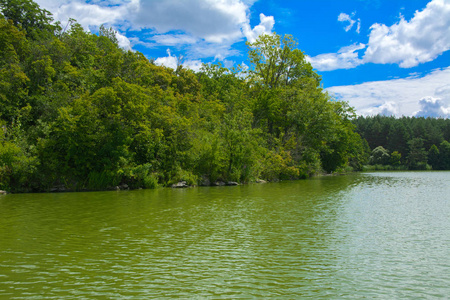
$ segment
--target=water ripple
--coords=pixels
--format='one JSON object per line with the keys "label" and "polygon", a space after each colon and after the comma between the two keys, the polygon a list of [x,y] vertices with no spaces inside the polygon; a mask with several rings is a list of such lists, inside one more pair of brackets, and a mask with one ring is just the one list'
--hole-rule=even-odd
{"label": "water ripple", "polygon": [[319,178],[313,180],[273,184],[179,190],[164,189],[152,191],[110,192],[48,195],[9,195],[0,198],[0,299],[74,299],[109,298],[113,299],[172,298],[194,299],[329,298],[446,298],[450,293],[450,216],[448,172],[383,172],[363,175]]}

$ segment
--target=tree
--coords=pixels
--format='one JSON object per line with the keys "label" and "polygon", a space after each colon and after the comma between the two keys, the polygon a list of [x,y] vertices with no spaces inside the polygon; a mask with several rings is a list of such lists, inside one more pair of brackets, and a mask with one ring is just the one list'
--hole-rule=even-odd
{"label": "tree", "polygon": [[303,52],[294,48],[297,44],[290,35],[285,35],[283,39],[275,33],[271,35],[262,35],[253,43],[247,43],[249,50],[248,54],[251,64],[251,68],[248,72],[249,81],[253,89],[252,91],[255,97],[254,108],[253,106],[254,123],[260,126],[265,126],[271,135],[275,133],[278,137],[282,130],[286,131],[283,125],[286,121],[285,115],[288,109],[290,97],[286,98],[283,94],[283,90],[290,86],[297,85],[296,89],[306,87],[310,90],[317,89],[320,83],[320,77],[313,71],[312,67],[305,59]]}
{"label": "tree", "polygon": [[60,29],[59,25],[55,25],[51,24],[53,20],[49,11],[40,8],[38,4],[31,0],[0,0],[0,9],[3,15],[6,19],[11,20],[16,27],[24,29],[29,37],[34,40],[42,38],[44,36],[48,36],[56,31]]}
{"label": "tree", "polygon": [[440,154],[439,150],[437,146],[433,144],[430,148],[428,152],[428,164],[432,166],[433,169],[438,170],[442,168],[440,161]]}
{"label": "tree", "polygon": [[423,146],[424,142],[423,139],[419,138],[414,138],[408,142],[409,147],[408,162],[408,167],[411,169],[420,169],[425,168],[427,160],[427,153],[424,147]]}
{"label": "tree", "polygon": [[391,153],[390,164],[393,166],[399,166],[401,164],[401,160],[402,154],[397,151],[395,151]]}
{"label": "tree", "polygon": [[404,157],[407,155],[407,150],[408,148],[407,143],[409,139],[409,135],[406,128],[403,123],[398,122],[395,120],[393,120],[392,124],[389,129],[389,133],[387,138],[388,144],[387,146],[390,151],[396,151]]}
{"label": "tree", "polygon": [[448,141],[444,140],[440,145],[439,147],[440,159],[441,168],[444,170],[450,170],[450,144]]}
{"label": "tree", "polygon": [[385,165],[389,164],[390,160],[390,156],[388,152],[384,147],[380,146],[377,146],[372,152],[370,157],[369,162],[371,165],[382,164],[380,165]]}
{"label": "tree", "polygon": [[271,89],[275,89],[281,86],[285,86],[302,78],[313,78],[318,86],[321,78],[313,70],[311,65],[307,63],[303,52],[294,47],[298,44],[291,35],[286,35],[282,38],[275,33],[269,35],[262,35],[253,43],[246,42],[249,47],[249,59],[253,67],[250,72],[250,76],[255,82]]}

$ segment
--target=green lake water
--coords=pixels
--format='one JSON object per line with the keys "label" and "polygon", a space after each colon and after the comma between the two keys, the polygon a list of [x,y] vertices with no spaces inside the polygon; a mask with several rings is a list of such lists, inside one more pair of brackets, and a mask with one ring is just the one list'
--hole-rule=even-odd
{"label": "green lake water", "polygon": [[388,299],[419,298],[431,299],[450,297],[450,172],[381,172],[317,178],[310,180],[225,187],[47,194],[15,194],[0,196],[0,299],[151,299],[155,298],[214,299],[271,298],[276,299],[327,298],[373,298]]}

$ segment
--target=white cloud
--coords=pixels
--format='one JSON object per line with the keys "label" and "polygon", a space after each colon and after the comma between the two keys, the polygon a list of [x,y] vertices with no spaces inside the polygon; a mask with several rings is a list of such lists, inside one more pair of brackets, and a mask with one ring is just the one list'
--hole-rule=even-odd
{"label": "white cloud", "polygon": [[439,98],[439,103],[444,109],[450,107],[450,67],[442,69],[438,69],[423,77],[415,77],[382,81],[369,82],[357,85],[331,87],[326,89],[329,93],[339,99],[346,101],[357,110],[357,113],[363,115],[371,115],[379,113],[410,116],[417,112],[423,111],[423,107],[420,101],[427,97]]}
{"label": "white cloud", "polygon": [[[88,2],[81,0],[63,0],[59,1],[45,0],[36,0],[40,5],[53,13],[55,20],[61,21],[64,26],[70,18],[74,18],[87,30],[96,31],[101,24],[112,27],[120,32],[119,39],[123,47],[127,48],[137,44],[152,48],[159,46],[172,46],[177,47],[184,46],[188,53],[195,59],[205,57],[225,58],[230,54],[237,53],[232,48],[233,44],[246,38],[253,42],[260,34],[271,33],[275,22],[272,16],[260,15],[260,23],[253,28],[250,24],[250,7],[257,0],[112,0],[92,0]],[[125,38],[125,33],[129,30],[142,32],[138,36]]]}
{"label": "white cloud", "polygon": [[449,118],[450,116],[450,106],[446,107],[444,102],[439,98],[435,98],[430,96],[422,98],[419,102],[419,103],[421,110],[412,114],[418,117],[438,117]]}
{"label": "white cloud", "polygon": [[391,101],[387,101],[381,105],[375,107],[369,108],[365,111],[365,115],[377,115],[390,116],[394,116],[398,115],[398,110],[399,112],[398,106],[395,102]]}
{"label": "white cloud", "polygon": [[[124,18],[128,10],[127,5],[111,6],[101,6],[97,4],[88,4],[84,2],[76,1],[69,1],[67,0],[62,2],[43,0],[39,0],[38,3],[53,13],[55,19],[61,21],[63,25],[71,18],[73,18],[87,30],[92,26],[97,27],[103,24],[111,25],[123,22]],[[56,6],[55,2],[59,4]]]}
{"label": "white cloud", "polygon": [[159,33],[165,33],[177,30],[182,30],[182,31],[210,42],[215,42],[219,43],[228,40],[236,39],[242,35],[240,30],[242,25],[247,22],[247,7],[242,1],[236,0],[167,0],[163,1],[152,0],[148,1],[141,1],[134,7],[133,12],[130,16],[134,27],[139,28],[150,28],[155,30]]}
{"label": "white cloud", "polygon": [[155,60],[155,64],[161,66],[165,66],[174,69],[176,69],[178,64],[178,59],[176,56],[172,56],[170,51],[168,48],[167,52],[168,56],[164,57],[160,57]]}
{"label": "white cloud", "polygon": [[165,34],[161,35],[155,35],[149,39],[156,41],[157,44],[162,45],[166,45],[170,46],[184,44],[184,45],[188,44],[192,44],[197,43],[198,39],[190,35],[184,34]]}
{"label": "white cloud", "polygon": [[[235,42],[245,36],[249,40],[255,39],[258,35],[271,32],[275,22],[273,17],[260,14],[260,24],[251,29],[249,17],[249,7],[255,1],[229,0],[168,0],[162,1],[154,0],[142,1],[134,0],[138,3],[133,3],[132,20],[133,27],[138,29],[149,28],[154,30],[161,35],[173,31],[181,31],[190,37],[196,39],[201,39],[210,43],[220,43]],[[178,40],[183,43],[183,38]]]}
{"label": "white cloud", "polygon": [[354,17],[355,13],[352,13],[352,16],[349,15],[345,13],[340,13],[338,17],[338,21],[341,22],[349,22],[349,24],[343,29],[347,32],[352,29],[353,25],[356,23],[357,23],[356,30],[357,33],[360,33],[360,22],[361,24],[359,17],[357,20],[353,20],[352,17]]}
{"label": "white cloud", "polygon": [[354,68],[362,63],[362,61],[359,57],[357,51],[363,49],[367,46],[361,43],[360,44],[356,44],[342,48],[336,53],[321,54],[314,57],[306,57],[307,61],[311,63],[314,68],[320,71],[327,71],[339,69],[349,69]]}
{"label": "white cloud", "polygon": [[160,57],[155,60],[155,64],[157,65],[164,66],[171,68],[175,70],[177,68],[179,61],[182,63],[183,67],[185,67],[197,72],[198,71],[199,71],[203,63],[199,60],[190,60],[184,61],[181,57],[173,56],[169,48],[167,51],[168,56],[164,57]]}
{"label": "white cloud", "polygon": [[255,42],[258,37],[259,36],[265,34],[270,34],[272,30],[275,23],[273,16],[265,16],[265,15],[261,13],[260,16],[260,24],[251,29],[249,23],[245,24],[243,28],[243,32],[248,41],[252,43]]}
{"label": "white cloud", "polygon": [[212,58],[222,60],[228,57],[233,56],[240,56],[240,51],[233,49],[231,43],[215,44],[208,43],[203,41],[192,45],[188,50],[187,48],[187,53],[190,57],[201,58]]}
{"label": "white cloud", "polygon": [[408,68],[416,66],[419,64],[431,61],[444,52],[450,49],[450,1],[446,0],[434,0],[429,2],[424,10],[416,12],[413,18],[407,22],[402,16],[399,22],[389,27],[383,24],[375,24],[371,26],[371,31],[368,46],[364,58],[365,62],[384,64],[391,63],[396,63],[403,68]]}
{"label": "white cloud", "polygon": [[119,47],[126,50],[132,50],[131,41],[124,35],[116,31],[116,39],[117,37]]}
{"label": "white cloud", "polygon": [[[370,28],[369,40],[364,54],[360,60],[355,51],[363,49],[362,48],[352,51],[354,46],[344,47],[337,53],[328,53],[309,58],[310,61],[317,70],[322,71],[329,71],[339,69],[346,69],[353,68],[361,64],[369,63],[384,64],[398,64],[403,68],[410,68],[426,62],[432,61],[444,52],[450,50],[450,0],[432,0],[427,4],[426,8],[421,11],[416,11],[413,18],[408,21],[401,17],[400,21],[389,27],[383,24],[373,24]],[[338,17],[339,22],[350,22],[344,29],[349,32],[357,22],[356,30],[359,34],[360,28],[360,20],[353,19],[354,14],[350,15],[342,13]]]}
{"label": "white cloud", "polygon": [[189,60],[183,64],[183,66],[188,68],[196,72],[199,72],[202,66],[203,62],[199,60]]}

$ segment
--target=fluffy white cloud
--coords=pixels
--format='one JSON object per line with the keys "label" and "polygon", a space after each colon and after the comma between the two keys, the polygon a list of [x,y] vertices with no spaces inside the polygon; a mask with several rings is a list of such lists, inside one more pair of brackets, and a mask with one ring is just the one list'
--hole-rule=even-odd
{"label": "fluffy white cloud", "polygon": [[341,22],[349,22],[349,24],[343,29],[347,32],[352,29],[353,25],[356,23],[357,23],[356,30],[357,33],[360,33],[360,27],[361,23],[359,18],[355,20],[352,19],[353,16],[354,18],[355,13],[352,13],[352,16],[349,15],[345,13],[340,13],[338,17],[338,21]]}
{"label": "fluffy white cloud", "polygon": [[[383,24],[373,24],[370,28],[369,40],[367,44],[367,48],[360,59],[356,51],[363,49],[353,45],[343,48],[337,53],[328,53],[309,58],[309,60],[316,69],[320,71],[329,71],[339,69],[346,69],[353,68],[361,64],[368,63],[387,64],[394,63],[403,68],[408,68],[416,66],[419,64],[431,61],[444,52],[450,50],[450,0],[432,0],[427,4],[426,8],[421,11],[417,11],[412,19],[408,21],[402,17],[399,22],[389,27]],[[357,23],[357,31],[359,34],[360,26],[360,19],[355,20],[351,18],[355,16],[341,13],[338,17],[338,21],[350,23],[344,28],[347,32]]]}
{"label": "fluffy white cloud", "polygon": [[371,26],[371,31],[368,46],[364,56],[364,61],[368,62],[384,64],[391,63],[398,63],[400,67],[407,68],[417,66],[418,64],[434,60],[437,56],[450,49],[450,1],[446,0],[434,0],[429,2],[424,10],[416,12],[413,18],[408,22],[402,17],[399,22],[389,27],[383,24],[375,24]]}
{"label": "fluffy white cloud", "polygon": [[375,107],[369,108],[363,113],[366,115],[379,115],[390,116],[394,116],[398,115],[398,110],[399,112],[398,106],[395,102],[391,101],[387,101],[381,105]]}
{"label": "fluffy white cloud", "polygon": [[[273,28],[275,22],[273,17],[260,14],[260,24],[251,29],[248,11],[250,6],[254,1],[248,2],[237,0],[167,0],[163,1],[149,0],[130,4],[133,27],[141,29],[144,28],[150,28],[154,30],[158,33],[163,34],[173,31],[182,31],[183,35],[177,35],[178,41],[181,45],[188,39],[188,44],[192,42],[192,38],[203,40],[206,42],[219,44],[226,43],[232,43],[244,37],[251,41],[255,39],[261,34],[269,33]],[[180,37],[187,34],[187,37]]]}
{"label": "fluffy white cloud", "polygon": [[275,23],[273,16],[265,16],[265,15],[261,13],[260,16],[260,24],[256,26],[252,29],[251,28],[249,23],[245,24],[242,29],[245,36],[249,42],[255,42],[258,36],[271,33],[272,30]]}
{"label": "fluffy white cloud", "polygon": [[155,64],[157,65],[169,67],[173,69],[176,69],[178,65],[178,60],[179,60],[176,56],[172,56],[170,50],[167,50],[167,52],[168,56],[164,57],[160,57],[155,60]]}
{"label": "fluffy white cloud", "polygon": [[[96,0],[89,3],[79,0],[64,0],[59,2],[47,0],[38,0],[39,4],[53,12],[56,19],[62,22],[66,21],[70,18],[74,18],[87,29],[91,26],[98,26],[102,24],[112,24],[131,28],[135,30],[149,29],[160,35],[159,39],[165,43],[170,38],[169,44],[177,42],[184,43],[187,39],[190,44],[192,38],[201,39],[213,43],[221,43],[227,41],[236,41],[244,36],[250,39],[255,39],[259,34],[268,33],[273,29],[274,19],[270,16],[260,15],[261,23],[252,29],[250,25],[248,13],[250,2],[239,0],[167,0],[163,1],[155,0]],[[174,31],[180,31],[184,33],[175,35],[171,34],[166,36],[165,34]],[[185,33],[188,37],[182,37]]]}
{"label": "fluffy white cloud", "polygon": [[126,50],[132,50],[131,41],[124,35],[118,32],[116,32],[116,39],[117,37],[119,47]]}
{"label": "fluffy white cloud", "polygon": [[129,3],[123,5],[105,6],[97,4],[89,4],[81,1],[73,0],[57,1],[41,0],[37,0],[37,3],[41,6],[52,12],[55,19],[60,21],[64,24],[67,23],[70,18],[73,18],[86,29],[93,27],[97,27],[103,24],[115,24],[123,22],[124,18],[128,11]]}
{"label": "fluffy white cloud", "polygon": [[146,1],[139,1],[137,5],[133,5],[133,11],[129,15],[132,20],[133,26],[139,28],[150,28],[155,30],[159,33],[165,33],[176,30],[180,30],[192,35],[206,40],[207,41],[220,43],[226,40],[235,39],[241,36],[241,28],[243,24],[247,23],[247,7],[242,1],[236,0],[167,0],[163,1],[155,0],[148,0]]}
{"label": "fluffy white cloud", "polygon": [[[64,26],[70,18],[74,18],[87,30],[96,31],[100,25],[111,26],[120,32],[118,36],[121,46],[127,49],[137,44],[152,48],[159,46],[185,46],[189,55],[195,58],[208,57],[225,58],[230,54],[237,53],[232,48],[233,44],[245,38],[253,42],[259,35],[271,32],[275,22],[272,16],[260,15],[260,24],[252,28],[250,24],[249,14],[249,7],[257,0],[112,0],[92,0],[88,2],[81,0],[63,0],[59,1],[45,0],[36,0],[40,5],[53,13],[55,19],[61,21]],[[134,37],[126,38],[124,32],[128,30],[141,31],[140,38]],[[170,60],[170,56],[162,59]]]}
{"label": "fluffy white cloud", "polygon": [[314,57],[306,57],[307,61],[311,63],[314,68],[320,71],[327,71],[339,69],[350,69],[355,67],[361,64],[362,62],[358,55],[358,50],[365,49],[366,46],[361,43],[341,48],[337,53],[331,53],[318,55]]}
{"label": "fluffy white cloud", "polygon": [[446,107],[444,101],[443,101],[439,98],[435,98],[430,96],[422,98],[419,102],[419,104],[421,108],[421,110],[413,114],[418,117],[438,117],[449,118],[450,116],[450,106]]}
{"label": "fluffy white cloud", "polygon": [[189,44],[193,44],[199,41],[198,40],[198,39],[190,35],[184,34],[165,34],[161,35],[155,35],[149,39],[154,40],[156,44],[163,45],[171,46],[176,45],[185,44],[183,45]]}
{"label": "fluffy white cloud", "polygon": [[416,77],[383,81],[369,82],[357,85],[347,86],[339,86],[331,87],[326,89],[330,94],[341,100],[348,101],[350,105],[356,108],[358,114],[365,115],[371,115],[379,113],[390,115],[403,116],[411,116],[423,110],[424,107],[429,107],[430,103],[425,103],[421,100],[428,97],[439,98],[438,104],[445,109],[448,109],[450,102],[450,67],[442,69],[438,69],[423,77]]}
{"label": "fluffy white cloud", "polygon": [[168,56],[164,57],[160,57],[155,60],[155,65],[165,66],[173,69],[177,68],[179,61],[183,66],[188,68],[194,71],[199,71],[203,63],[199,60],[190,60],[184,61],[182,57],[173,56],[168,48],[167,52]]}

